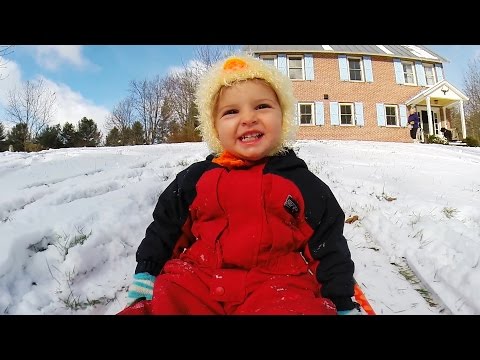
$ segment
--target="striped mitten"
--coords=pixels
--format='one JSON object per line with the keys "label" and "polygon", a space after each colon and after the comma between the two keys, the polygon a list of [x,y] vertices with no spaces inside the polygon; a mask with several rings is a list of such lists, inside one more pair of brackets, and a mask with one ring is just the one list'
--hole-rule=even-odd
{"label": "striped mitten", "polygon": [[153,289],[155,278],[155,276],[145,272],[141,273],[134,274],[134,282],[130,285],[128,295],[128,301],[129,305],[133,304],[137,300],[141,298],[145,298],[147,300],[151,300],[153,296]]}

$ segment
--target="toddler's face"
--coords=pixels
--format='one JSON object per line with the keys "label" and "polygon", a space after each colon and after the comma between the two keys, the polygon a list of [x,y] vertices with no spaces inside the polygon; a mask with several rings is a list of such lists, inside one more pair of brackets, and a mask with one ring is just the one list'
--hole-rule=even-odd
{"label": "toddler's face", "polygon": [[246,80],[221,89],[217,101],[214,111],[214,123],[221,144],[225,150],[240,158],[247,160],[258,160],[270,154],[272,150],[278,146],[281,139],[282,129],[282,110],[275,92],[268,84],[261,80]]}

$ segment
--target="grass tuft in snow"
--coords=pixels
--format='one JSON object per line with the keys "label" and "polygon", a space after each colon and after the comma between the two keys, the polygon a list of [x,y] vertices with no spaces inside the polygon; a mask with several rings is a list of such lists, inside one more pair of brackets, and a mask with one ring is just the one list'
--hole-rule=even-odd
{"label": "grass tuft in snow", "polygon": [[401,274],[409,283],[413,285],[414,290],[415,290],[422,296],[429,306],[434,307],[440,306],[434,301],[432,296],[428,290],[423,287],[421,282],[419,278],[415,274],[411,268],[405,263],[401,264],[393,263],[393,265],[397,266],[399,270],[399,274]]}
{"label": "grass tuft in snow", "polygon": [[56,235],[57,237],[53,244],[57,249],[62,256],[64,261],[68,253],[69,249],[77,245],[81,245],[92,235],[92,231],[86,234],[83,227],[76,227],[78,234],[76,234],[72,237],[65,233],[62,235]]}

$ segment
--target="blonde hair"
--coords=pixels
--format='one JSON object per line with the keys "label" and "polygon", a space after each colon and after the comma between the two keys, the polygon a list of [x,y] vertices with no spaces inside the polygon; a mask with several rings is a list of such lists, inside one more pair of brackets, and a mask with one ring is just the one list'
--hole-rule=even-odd
{"label": "blonde hair", "polygon": [[274,155],[281,152],[286,148],[292,146],[294,142],[297,128],[295,121],[295,111],[296,101],[293,95],[293,91],[291,80],[274,67],[264,62],[249,55],[235,55],[228,58],[213,65],[204,75],[201,79],[196,91],[195,101],[199,112],[198,118],[199,122],[198,128],[203,139],[214,153],[219,154],[224,150],[219,140],[217,132],[214,125],[214,120],[215,108],[221,89],[226,86],[231,86],[241,81],[257,79],[261,79],[273,89],[276,94],[282,110],[282,132],[279,144],[273,149],[270,155]]}

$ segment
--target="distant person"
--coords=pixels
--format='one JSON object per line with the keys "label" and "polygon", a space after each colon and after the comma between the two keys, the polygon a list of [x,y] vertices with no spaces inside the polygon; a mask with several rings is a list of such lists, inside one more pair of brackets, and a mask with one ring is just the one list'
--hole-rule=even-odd
{"label": "distant person", "polygon": [[443,127],[441,128],[441,132],[442,132],[444,137],[450,142],[452,141],[452,131],[449,130]]}
{"label": "distant person", "polygon": [[412,106],[410,109],[410,114],[408,118],[408,123],[410,130],[410,135],[414,142],[418,142],[417,137],[417,133],[419,126],[420,120],[415,107]]}
{"label": "distant person", "polygon": [[180,172],[160,196],[153,212],[153,218],[136,253],[137,264],[129,292],[129,305],[118,314],[209,315],[281,314],[354,315],[361,314],[354,300],[354,265],[343,231],[345,215],[329,187],[307,168],[306,163],[290,148],[295,134],[295,103],[291,81],[277,69],[251,56],[241,55],[231,57],[214,65],[200,82],[196,95],[202,137],[213,152],[206,160],[197,162]]}

